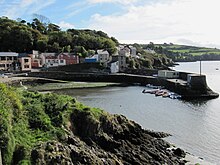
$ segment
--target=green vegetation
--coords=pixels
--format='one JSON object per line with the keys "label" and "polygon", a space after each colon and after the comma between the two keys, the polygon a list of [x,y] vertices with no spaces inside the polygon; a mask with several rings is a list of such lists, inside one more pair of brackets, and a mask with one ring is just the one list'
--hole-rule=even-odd
{"label": "green vegetation", "polygon": [[135,43],[135,44],[131,45],[137,49],[137,53],[139,56],[139,58],[129,58],[127,59],[128,67],[132,69],[162,69],[169,67],[167,66],[173,65],[173,61],[169,58],[162,52],[155,52],[157,51],[150,52],[145,50],[148,48],[154,51],[154,47],[155,48],[153,43],[151,43],[148,45],[143,45]]}
{"label": "green vegetation", "polygon": [[170,43],[172,44],[158,44],[154,46],[158,49],[156,51],[160,50],[162,53],[167,55],[167,56],[175,61],[187,61],[206,60],[220,60],[220,49],[213,48],[209,48],[192,46],[181,45],[177,45]]}
{"label": "green vegetation", "polygon": [[35,84],[36,85],[29,87],[31,88],[27,87],[32,91],[46,91],[62,89],[68,89],[72,88],[70,89],[77,88],[92,88],[103,87],[115,85],[120,85],[117,83],[110,83],[98,82],[96,83],[92,82],[69,82],[65,83],[49,83],[37,85]]}
{"label": "green vegetation", "polygon": [[8,87],[4,84],[0,84],[0,147],[2,154],[3,164],[31,164],[31,150],[37,145],[47,141],[54,140],[62,141],[66,137],[67,133],[65,128],[68,124],[70,115],[74,110],[87,111],[93,115],[94,119],[99,118],[103,111],[99,109],[87,107],[79,103],[73,98],[69,96],[59,95],[54,94],[50,93],[45,94],[41,94],[37,92],[32,92],[24,91],[10,87]]}
{"label": "green vegetation", "polygon": [[38,50],[42,52],[72,52],[79,55],[84,57],[88,55],[88,53],[92,53],[91,50],[104,49],[108,50],[110,54],[115,52],[118,41],[113,37],[110,38],[107,34],[101,31],[89,30],[83,30],[69,29],[65,31],[62,31],[59,26],[54,24],[45,22],[38,18],[34,18],[30,23],[20,19],[16,21],[15,20],[11,20],[6,17],[0,17],[0,52],[4,52],[11,51],[22,53],[28,52],[32,50]]}

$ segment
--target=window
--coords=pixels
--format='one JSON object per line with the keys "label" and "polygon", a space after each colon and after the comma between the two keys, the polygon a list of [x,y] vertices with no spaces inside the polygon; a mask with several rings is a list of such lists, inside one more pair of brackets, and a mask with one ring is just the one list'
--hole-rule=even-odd
{"label": "window", "polygon": [[60,63],[64,63],[64,60],[60,60]]}
{"label": "window", "polygon": [[24,68],[29,68],[29,65],[24,65]]}
{"label": "window", "polygon": [[29,62],[29,59],[24,59],[24,62],[27,63]]}

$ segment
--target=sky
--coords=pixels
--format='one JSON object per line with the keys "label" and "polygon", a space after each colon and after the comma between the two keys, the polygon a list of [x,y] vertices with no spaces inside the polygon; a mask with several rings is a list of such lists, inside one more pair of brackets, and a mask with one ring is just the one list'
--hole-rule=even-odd
{"label": "sky", "polygon": [[7,16],[8,18],[16,20],[18,18],[24,19],[30,23],[33,18],[33,14],[38,14],[49,18],[50,22],[57,24],[64,30],[71,28],[80,29],[102,30],[110,36],[118,39],[120,43],[144,43],[146,44],[150,42],[159,43],[170,43],[190,45],[220,48],[220,22],[219,18],[220,14],[220,0],[61,0],[0,0],[0,16]]}

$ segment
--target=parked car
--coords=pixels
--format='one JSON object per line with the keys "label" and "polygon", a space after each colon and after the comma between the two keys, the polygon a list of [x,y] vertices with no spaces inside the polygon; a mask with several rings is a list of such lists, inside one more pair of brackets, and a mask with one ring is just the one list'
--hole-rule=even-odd
{"label": "parked car", "polygon": [[4,74],[0,74],[0,78],[8,78],[8,76]]}

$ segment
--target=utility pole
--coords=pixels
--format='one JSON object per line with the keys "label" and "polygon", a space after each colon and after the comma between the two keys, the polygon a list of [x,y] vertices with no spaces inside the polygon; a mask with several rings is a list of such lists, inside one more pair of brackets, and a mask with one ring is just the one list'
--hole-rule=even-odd
{"label": "utility pole", "polygon": [[200,77],[201,75],[201,57],[200,59]]}

